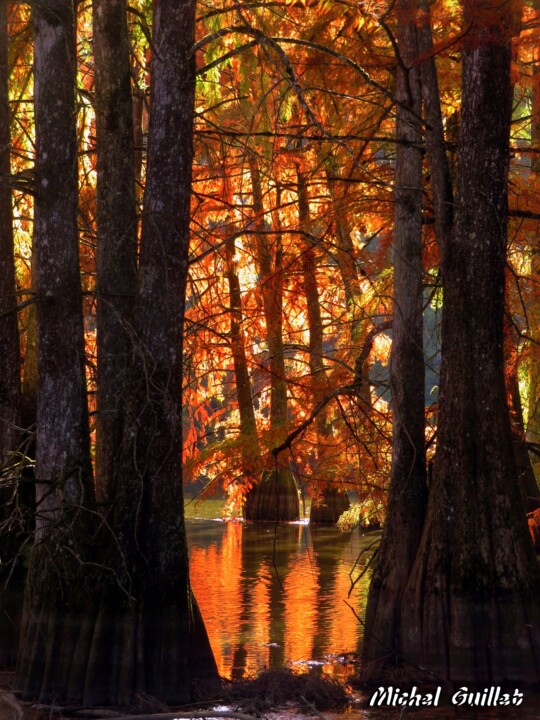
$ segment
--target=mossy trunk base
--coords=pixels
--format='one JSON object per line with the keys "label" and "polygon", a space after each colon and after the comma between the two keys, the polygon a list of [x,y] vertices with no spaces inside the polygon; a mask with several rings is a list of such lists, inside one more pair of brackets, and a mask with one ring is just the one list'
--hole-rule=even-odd
{"label": "mossy trunk base", "polygon": [[[436,592],[425,594],[422,599],[423,610],[419,613],[404,612],[401,630],[403,656],[412,662],[408,669],[413,679],[429,681],[429,677],[422,669],[427,668],[438,677],[456,682],[471,682],[479,686],[505,681],[535,685],[540,679],[540,642],[538,604],[537,599],[515,591],[485,599],[454,595],[450,598]],[[440,627],[449,628],[442,648]]]}
{"label": "mossy trunk base", "polygon": [[276,471],[268,471],[264,473],[261,481],[248,492],[244,509],[244,516],[246,520],[255,521],[299,521],[300,511],[298,489],[292,472],[287,468],[283,468]]}
{"label": "mossy trunk base", "polygon": [[322,497],[316,502],[312,502],[310,510],[310,524],[335,525],[342,513],[349,509],[350,505],[350,501],[347,492],[333,487],[328,487],[323,492]]}
{"label": "mossy trunk base", "polygon": [[60,561],[57,566],[58,576],[52,581],[54,570],[40,552],[42,563],[32,563],[23,616],[20,646],[14,688],[25,699],[49,703],[54,700],[77,703],[89,707],[110,705],[131,708],[136,704],[138,694],[147,695],[172,706],[188,703],[201,694],[200,690],[218,683],[217,671],[199,609],[185,583],[176,590],[145,587],[137,581],[123,589],[111,580],[110,573],[99,573],[86,565]]}

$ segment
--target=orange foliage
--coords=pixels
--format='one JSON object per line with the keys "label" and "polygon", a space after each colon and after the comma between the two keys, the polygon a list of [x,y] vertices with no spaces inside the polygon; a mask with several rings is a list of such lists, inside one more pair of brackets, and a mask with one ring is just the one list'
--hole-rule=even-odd
{"label": "orange foliage", "polygon": [[[231,341],[231,315],[225,243],[232,243],[241,296],[241,332],[252,389],[257,439],[267,468],[273,461],[271,450],[276,440],[270,429],[270,366],[260,278],[253,252],[257,222],[275,267],[280,252],[283,276],[283,336],[288,397],[287,429],[303,428],[286,451],[302,487],[317,494],[318,483],[331,482],[357,489],[361,496],[384,495],[389,470],[391,418],[386,382],[391,333],[379,336],[369,355],[371,407],[352,392],[356,360],[371,329],[391,316],[393,227],[394,124],[395,14],[387,0],[363,4],[323,0],[278,2],[264,4],[199,3],[196,58],[199,71],[196,111],[190,279],[187,294],[183,423],[186,479],[204,479],[208,488],[225,487],[238,502],[250,485],[240,470],[247,440],[241,429]],[[526,366],[538,361],[537,315],[528,310],[539,305],[538,265],[531,267],[531,247],[538,230],[540,196],[531,163],[540,147],[531,147],[531,113],[538,94],[538,15],[525,4],[519,36],[514,39],[516,98],[510,204],[517,214],[510,239],[509,312],[520,333],[510,357],[523,378]],[[23,174],[31,171],[33,154],[32,60],[29,9],[24,4],[10,3],[13,121],[13,172],[22,175],[14,196],[19,288],[28,289],[31,283],[32,196],[25,191]],[[89,6],[79,11],[79,157],[81,262],[85,301],[90,393],[94,391],[95,185],[92,30]],[[462,12],[457,3],[440,0],[430,7],[444,118],[449,132],[459,110],[459,58]],[[148,113],[149,59],[149,2],[136,0],[131,15],[133,93],[142,100],[140,148],[143,154]],[[302,266],[309,240],[312,248],[323,329],[322,372],[311,377],[308,308],[303,286]],[[433,233],[430,180],[425,169],[425,267],[431,284],[436,283],[439,254]],[[306,178],[311,228],[307,235],[299,220],[297,172]],[[255,158],[260,171],[264,210],[262,218],[256,218],[249,158]],[[310,418],[320,397],[327,398],[323,425]],[[344,275],[357,276],[358,297],[351,299]],[[321,448],[325,463],[317,464],[317,447]]]}

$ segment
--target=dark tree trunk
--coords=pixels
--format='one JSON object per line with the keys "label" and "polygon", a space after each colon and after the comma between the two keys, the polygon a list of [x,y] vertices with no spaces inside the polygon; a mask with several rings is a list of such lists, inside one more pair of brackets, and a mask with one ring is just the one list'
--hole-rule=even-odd
{"label": "dark tree trunk", "polygon": [[217,673],[204,626],[189,584],[188,563],[183,510],[182,479],[182,347],[184,308],[188,260],[195,71],[193,47],[195,1],[162,0],[154,6],[151,105],[147,169],[139,269],[139,287],[135,310],[132,362],[128,370],[129,391],[110,524],[116,535],[116,544],[109,547],[110,563],[115,570],[104,590],[95,630],[85,688],[85,704],[130,703],[136,691],[152,695],[172,705],[191,701],[194,680],[215,679]]}
{"label": "dark tree trunk", "polygon": [[10,134],[11,120],[8,90],[9,69],[8,62],[8,29],[7,4],[3,1],[0,5],[0,177],[5,178],[0,184],[0,425],[0,659],[0,667],[10,667],[15,664],[16,658],[22,596],[22,585],[24,574],[17,559],[19,522],[14,514],[18,479],[20,475],[20,460],[17,454],[21,442],[20,425],[21,394],[20,389],[20,356],[15,275],[13,225],[11,188],[8,179],[10,172],[11,140]]}
{"label": "dark tree trunk", "polygon": [[194,3],[161,2],[156,9],[154,21],[153,112],[141,260],[142,286],[137,299],[133,350],[127,370],[130,389],[119,459],[114,461],[114,484],[106,477],[104,483],[112,509],[96,534],[84,508],[92,503],[84,374],[84,353],[77,250],[76,209],[77,194],[74,95],[74,20],[72,2],[59,1],[35,9],[36,43],[36,114],[39,193],[36,199],[36,289],[39,301],[38,484],[38,522],[16,683],[24,695],[75,700],[87,704],[131,704],[137,691],[177,704],[192,698],[192,681],[217,674],[200,614],[190,591],[183,514],[181,462],[181,420],[182,323],[188,245],[194,74],[193,43]]}
{"label": "dark tree trunk", "polygon": [[217,673],[205,629],[189,585],[182,487],[182,382],[183,321],[188,264],[195,78],[195,58],[193,52],[196,1],[160,0],[154,11],[151,114],[149,131],[147,176],[144,197],[144,218],[141,244],[138,319],[142,356],[144,360],[143,410],[141,414],[141,436],[137,438],[138,471],[147,504],[147,522],[141,533],[141,543],[149,571],[144,600],[150,621],[146,628],[147,691],[176,703],[192,695],[189,681],[203,677],[216,677]]}
{"label": "dark tree trunk", "polygon": [[[393,331],[390,370],[393,422],[392,465],[386,523],[369,592],[364,639],[362,674],[366,680],[376,679],[385,667],[396,662],[396,642],[400,625],[400,602],[417,551],[423,524],[427,491],[426,484],[424,424],[424,366],[422,324],[422,240],[421,217],[422,182],[422,134],[419,116],[421,109],[420,70],[415,66],[407,72],[398,66],[396,122],[397,150],[395,192],[394,291]],[[418,51],[417,29],[414,14],[415,3],[408,0],[398,2],[398,42],[402,60],[408,68]]]}
{"label": "dark tree trunk", "polygon": [[133,113],[131,86],[130,49],[126,12],[126,0],[93,0],[93,30],[97,164],[97,357],[96,490],[98,501],[110,501],[118,477],[117,456],[121,441],[125,414],[127,373],[133,344],[133,310],[137,285],[137,234]]}
{"label": "dark tree trunk", "polygon": [[503,370],[503,321],[507,227],[507,182],[511,105],[510,44],[513,21],[510,1],[477,3],[465,2],[465,25],[469,28],[463,43],[462,103],[458,182],[453,233],[443,260],[442,366],[437,451],[428,509],[420,548],[403,598],[399,639],[403,656],[441,677],[457,681],[493,683],[506,679],[518,682],[540,680],[540,578],[524,515],[514,457]]}
{"label": "dark tree trunk", "polygon": [[27,697],[49,698],[53,694],[66,698],[83,665],[86,643],[88,607],[92,604],[93,580],[83,566],[89,558],[87,547],[91,541],[91,521],[87,509],[94,504],[89,442],[82,307],[78,252],[77,211],[77,156],[75,94],[75,21],[72,1],[51,0],[34,6],[34,56],[36,149],[36,179],[34,245],[34,277],[38,316],[38,373],[36,458],[37,498],[36,535],[28,577],[17,670],[16,687]]}
{"label": "dark tree trunk", "polygon": [[435,222],[435,235],[441,254],[449,242],[453,220],[453,194],[449,162],[446,150],[438,80],[434,52],[429,4],[427,0],[419,0],[418,5],[421,10],[420,21],[418,25],[418,48],[420,54],[426,54],[430,57],[421,63],[421,75],[422,95],[424,106],[424,116],[427,123],[426,136],[426,147],[431,177]]}
{"label": "dark tree trunk", "polygon": [[[266,337],[269,354],[269,368],[271,392],[270,423],[271,442],[274,447],[279,446],[287,434],[287,386],[283,337],[283,277],[281,235],[278,227],[275,236],[275,249],[272,253],[268,235],[265,232],[265,214],[260,173],[256,158],[250,154],[249,161],[253,192],[254,215],[256,229],[260,231],[255,235],[254,252],[260,278],[260,289],[266,326]],[[275,459],[274,467],[265,470],[259,483],[248,492],[244,509],[246,520],[290,521],[299,519],[299,506],[298,489],[287,458],[283,454]]]}

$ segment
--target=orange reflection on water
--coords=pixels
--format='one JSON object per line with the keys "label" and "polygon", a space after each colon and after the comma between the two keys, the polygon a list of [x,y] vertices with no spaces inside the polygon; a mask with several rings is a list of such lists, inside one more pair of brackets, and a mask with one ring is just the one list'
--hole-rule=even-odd
{"label": "orange reflection on water", "polygon": [[[331,528],[318,529],[295,525],[278,526],[202,521],[190,525],[188,520],[191,582],[205,622],[220,674],[231,679],[255,675],[263,669],[282,667],[290,663],[324,660],[326,655],[355,651],[359,636],[360,624],[351,609],[345,605],[351,581],[349,575],[363,540],[358,536],[343,536]],[[364,577],[354,590],[350,602],[358,615],[365,601],[368,578]]]}
{"label": "orange reflection on water", "polygon": [[267,565],[262,563],[252,583],[249,583],[249,578],[244,577],[244,582],[248,587],[249,608],[247,608],[249,623],[245,629],[245,644],[252,648],[246,659],[245,670],[242,676],[256,675],[261,668],[269,667],[270,621],[270,597],[271,575]]}
{"label": "orange reflection on water", "polygon": [[300,660],[311,660],[312,654],[314,637],[317,630],[317,606],[319,590],[317,569],[306,561],[307,551],[294,553],[291,559],[291,568],[284,582],[285,598],[285,658],[292,662]]}
{"label": "orange reflection on water", "polygon": [[192,586],[203,616],[220,675],[230,678],[233,662],[233,654],[237,639],[229,630],[239,627],[242,608],[242,602],[240,581],[241,567],[241,545],[242,527],[234,523],[227,523],[224,536],[219,544],[213,542],[207,547],[192,547],[190,551],[190,577]]}
{"label": "orange reflection on water", "polygon": [[358,628],[359,622],[349,604],[353,607],[357,615],[363,615],[365,607],[359,613],[358,598],[358,593],[354,593],[350,599],[348,596],[351,585],[351,578],[345,573],[334,572],[333,581],[334,585],[333,594],[336,599],[335,611],[328,619],[329,630],[328,637],[328,648],[341,648],[339,652],[352,652],[356,651]]}

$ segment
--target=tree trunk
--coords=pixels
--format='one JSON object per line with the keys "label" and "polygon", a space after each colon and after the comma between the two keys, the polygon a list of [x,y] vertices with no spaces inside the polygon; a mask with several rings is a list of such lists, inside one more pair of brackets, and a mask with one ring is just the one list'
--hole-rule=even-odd
{"label": "tree trunk", "polygon": [[176,705],[192,698],[192,680],[215,677],[216,672],[202,620],[189,588],[181,480],[181,419],[182,323],[188,247],[194,74],[192,52],[195,3],[160,2],[154,20],[153,112],[141,260],[142,285],[137,301],[134,352],[127,370],[130,390],[114,486],[104,481],[112,506],[107,523],[93,524],[84,509],[92,502],[88,453],[88,428],[81,418],[86,410],[82,324],[77,256],[74,84],[74,16],[71,2],[59,1],[35,9],[36,43],[36,111],[38,172],[42,190],[36,199],[36,288],[39,300],[38,487],[39,514],[16,683],[24,695],[75,700],[87,704],[131,704],[137,691]]}
{"label": "tree trunk", "polygon": [[233,359],[236,388],[240,419],[240,432],[242,467],[242,481],[250,487],[254,487],[260,477],[262,465],[261,450],[258,435],[253,401],[252,388],[244,342],[242,326],[243,322],[243,316],[240,284],[235,264],[234,255],[235,249],[233,240],[228,240],[225,245],[226,271],[229,288],[230,312],[230,340]]}
{"label": "tree trunk", "polygon": [[[301,259],[304,293],[306,298],[309,334],[310,401],[314,407],[331,391],[326,376],[323,357],[323,329],[317,280],[315,246],[309,236],[312,232],[307,181],[306,177],[297,164],[298,208],[300,229],[308,235],[301,244]],[[312,478],[313,499],[310,510],[310,523],[325,524],[335,524],[341,515],[350,505],[346,491],[340,486],[334,470],[328,468],[328,456],[332,455],[331,436],[329,432],[327,407],[325,407],[314,420],[316,434],[315,461]]]}
{"label": "tree trunk", "polygon": [[137,284],[137,221],[136,216],[133,111],[131,87],[130,49],[126,12],[126,0],[93,0],[93,30],[97,164],[97,400],[96,445],[96,491],[99,502],[110,501],[116,482],[121,482],[116,465],[122,435],[125,413],[127,373],[132,348],[133,310]]}
{"label": "tree trunk", "polygon": [[[283,338],[283,279],[281,233],[277,231],[274,253],[265,232],[263,194],[259,168],[255,157],[249,154],[249,160],[252,185],[256,233],[254,245],[254,253],[260,277],[260,288],[266,327],[266,337],[269,354],[269,368],[271,392],[270,423],[271,443],[273,447],[279,446],[287,434],[287,387]],[[247,493],[245,508],[245,517],[249,520],[280,520],[284,521],[297,520],[299,516],[299,505],[298,490],[287,459],[281,457],[275,458],[275,466],[265,470],[259,483]]]}
{"label": "tree trunk", "polygon": [[[365,680],[376,679],[384,669],[396,661],[395,653],[400,624],[400,602],[417,550],[423,524],[427,491],[426,484],[424,424],[424,375],[422,301],[422,239],[421,216],[422,186],[422,131],[419,119],[421,108],[420,70],[416,66],[407,71],[398,65],[396,123],[397,151],[395,189],[394,300],[392,344],[390,366],[393,424],[392,463],[387,518],[369,593],[364,638],[362,674]],[[397,7],[398,41],[401,57],[407,68],[419,51],[413,0],[400,0]]]}
{"label": "tree trunk", "polygon": [[458,182],[453,233],[443,261],[442,365],[437,450],[427,516],[418,555],[403,598],[399,639],[401,653],[416,666],[449,680],[495,684],[504,679],[519,682],[540,680],[540,577],[524,516],[514,457],[503,370],[503,322],[507,228],[507,183],[511,105],[510,44],[513,22],[511,2],[486,1],[481,6],[470,0],[465,3],[465,26],[469,29],[463,40],[462,103]]}
{"label": "tree trunk", "polygon": [[36,460],[36,489],[37,509],[35,542],[28,576],[15,687],[27,697],[69,696],[71,685],[83,667],[87,628],[86,620],[95,589],[92,575],[84,565],[91,557],[88,550],[92,535],[91,514],[86,511],[94,505],[89,443],[82,305],[78,252],[77,211],[77,152],[75,98],[75,21],[72,2],[64,0],[52,0],[34,6],[34,62],[36,142],[36,182],[34,237],[34,275],[38,317],[38,373]]}
{"label": "tree trunk", "polygon": [[[240,443],[242,478],[242,484],[247,488],[254,487],[260,478],[263,465],[261,449],[258,434],[253,399],[252,386],[245,346],[243,325],[244,319],[241,290],[235,258],[234,224],[228,213],[221,228],[225,240],[224,247],[226,274],[229,290],[230,316],[230,344],[233,361],[236,391],[240,420]],[[224,160],[222,170],[222,201],[232,207],[234,203],[234,195],[230,180],[229,170],[225,162],[226,152],[223,146],[222,151]]]}
{"label": "tree trunk", "polygon": [[325,160],[325,172],[335,226],[336,242],[335,256],[343,282],[347,304],[351,315],[351,336],[353,344],[358,344],[362,315],[361,306],[362,292],[356,266],[355,251],[351,235],[351,229],[346,210],[346,191],[340,192],[338,178],[336,178],[337,168],[337,160],[330,156]]}
{"label": "tree trunk", "polygon": [[109,562],[115,570],[104,589],[90,656],[84,696],[87,704],[129,704],[138,691],[175,705],[189,702],[194,692],[193,681],[216,679],[216,669],[198,607],[190,590],[182,495],[182,338],[188,258],[195,71],[193,46],[195,1],[161,0],[154,9],[150,129],[139,270],[139,288],[135,311],[132,363],[128,369],[129,392],[110,524],[116,535],[117,547],[109,545]]}
{"label": "tree trunk", "polygon": [[0,184],[0,345],[2,349],[0,353],[0,636],[2,640],[0,647],[0,667],[10,667],[15,664],[16,658],[24,573],[20,564],[17,560],[19,521],[13,514],[16,506],[17,485],[20,474],[18,452],[21,441],[20,426],[21,393],[20,388],[20,356],[15,277],[12,196],[8,178],[11,167],[11,118],[8,89],[9,70],[8,57],[8,30],[7,3],[0,3],[0,176],[5,179]]}
{"label": "tree trunk", "polygon": [[424,106],[424,116],[427,124],[426,135],[426,148],[430,171],[433,198],[435,222],[435,235],[441,254],[449,243],[453,220],[453,194],[449,161],[446,151],[438,80],[434,52],[429,4],[427,0],[419,0],[418,4],[421,10],[420,21],[418,25],[418,48],[420,54],[426,54],[430,56],[420,64],[421,74],[422,95]]}
{"label": "tree trunk", "polygon": [[[338,190],[339,185],[336,181],[334,168],[330,158],[327,158],[325,170],[329,193],[331,200],[336,232],[336,247],[335,256],[343,282],[347,304],[350,316],[350,347],[353,354],[361,347],[364,337],[368,331],[366,327],[370,324],[362,310],[362,292],[355,254],[355,250],[351,235],[351,230],[344,205],[345,195]],[[371,409],[372,404],[369,380],[369,357],[366,356],[357,372],[358,390],[358,396],[361,401],[360,406],[366,416]]]}

